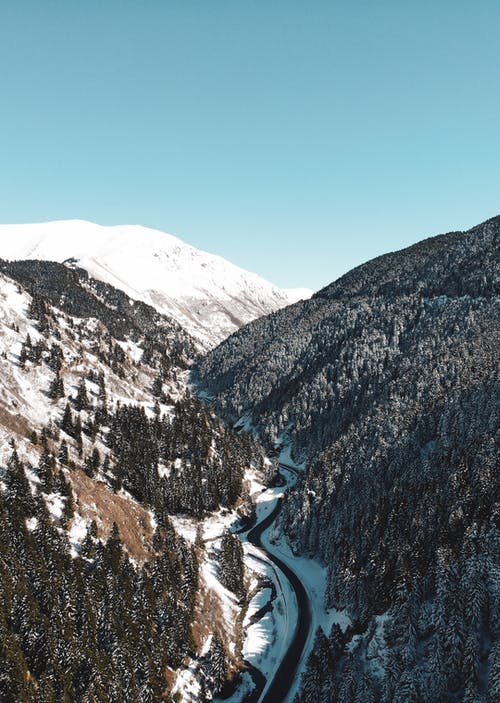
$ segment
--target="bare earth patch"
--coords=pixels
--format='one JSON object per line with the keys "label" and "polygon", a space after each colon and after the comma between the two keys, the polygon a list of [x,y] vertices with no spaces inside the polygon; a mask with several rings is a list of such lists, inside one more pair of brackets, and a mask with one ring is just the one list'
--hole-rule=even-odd
{"label": "bare earth patch", "polygon": [[151,540],[154,530],[149,512],[133,501],[125,497],[115,494],[104,482],[89,478],[81,469],[76,469],[69,474],[79,511],[85,519],[95,520],[100,538],[107,538],[111,531],[113,523],[117,524],[121,540],[130,556],[139,564],[144,563],[152,554]]}

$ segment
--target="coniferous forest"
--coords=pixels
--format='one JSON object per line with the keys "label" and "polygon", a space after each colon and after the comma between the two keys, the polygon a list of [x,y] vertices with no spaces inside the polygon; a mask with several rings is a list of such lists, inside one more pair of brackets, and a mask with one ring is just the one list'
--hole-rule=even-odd
{"label": "coniferous forest", "polygon": [[[245,476],[249,468],[273,480],[275,467],[264,456],[285,447],[306,466],[286,495],[270,539],[285,537],[295,554],[319,561],[326,569],[325,609],[338,622],[317,630],[295,703],[495,703],[500,700],[499,427],[500,282],[498,265],[500,217],[466,232],[443,235],[368,262],[306,300],[247,325],[205,356],[177,323],[70,265],[36,262],[0,262],[0,313],[5,346],[0,355],[3,389],[0,419],[3,446],[0,470],[0,701],[18,703],[190,700],[198,702],[232,694],[241,674],[242,619],[249,600],[243,544],[226,526],[217,538],[204,536],[203,524],[213,516],[249,517],[252,509]],[[223,596],[211,593],[207,579],[216,580]],[[190,684],[181,675],[191,669]]]}
{"label": "coniferous forest", "polygon": [[213,395],[218,412],[235,422],[241,417],[253,423],[255,433],[269,446],[291,442],[296,458],[307,458],[307,471],[286,499],[279,526],[297,553],[320,559],[328,568],[326,607],[347,613],[351,624],[343,633],[336,624],[331,632],[319,632],[297,703],[313,701],[408,703],[494,702],[500,699],[499,463],[500,217],[466,232],[443,235],[360,266],[308,300],[252,323],[200,361],[195,371],[198,384]]}
{"label": "coniferous forest", "polygon": [[226,0],[0,0],[0,703],[500,703],[500,1]]}
{"label": "coniferous forest", "polygon": [[[62,265],[33,262],[3,263],[0,290],[20,301],[22,312],[1,308],[13,352],[1,354],[5,395],[0,417],[8,442],[0,472],[0,700],[9,703],[89,702],[178,700],[178,694],[170,694],[177,675],[190,660],[196,661],[202,687],[213,694],[223,691],[234,671],[236,653],[229,656],[230,635],[221,635],[223,623],[209,622],[210,649],[202,653],[194,627],[207,586],[198,574],[204,554],[203,540],[195,545],[177,533],[169,517],[180,514],[196,523],[215,510],[229,510],[242,503],[244,471],[263,462],[263,452],[248,435],[237,435],[188,391],[179,379],[197,352],[192,340],[177,324],[142,303],[132,303],[123,293]],[[245,598],[241,544],[227,533],[220,550],[220,579],[243,605]],[[19,391],[37,391],[29,406]]]}

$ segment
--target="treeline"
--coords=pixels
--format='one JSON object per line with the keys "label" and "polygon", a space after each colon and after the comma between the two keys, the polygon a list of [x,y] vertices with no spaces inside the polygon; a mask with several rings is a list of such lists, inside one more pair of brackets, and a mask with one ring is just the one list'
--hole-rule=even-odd
{"label": "treeline", "polygon": [[[329,564],[327,606],[347,610],[361,632],[341,647],[324,644],[334,665],[325,671],[312,661],[299,702],[306,703],[322,695],[337,703],[370,701],[437,703],[456,701],[492,703],[500,698],[500,585],[498,568],[499,514],[498,446],[493,435],[499,424],[499,384],[490,381],[420,414],[415,424],[398,443],[389,439],[378,422],[352,433],[315,461],[305,482],[288,503],[283,526],[300,547]],[[307,497],[312,489],[321,500]],[[385,619],[377,632],[377,617]]]}
{"label": "treeline", "polygon": [[141,344],[144,351],[144,362],[149,363],[156,358],[164,369],[185,369],[198,354],[195,343],[188,333],[174,320],[158,313],[154,308],[140,301],[130,299],[125,293],[103,282],[93,279],[82,269],[69,267],[55,262],[35,261],[5,261],[0,259],[0,271],[20,283],[32,297],[31,316],[38,320],[39,329],[43,334],[49,331],[57,337],[59,332],[51,305],[57,308],[67,315],[84,319],[95,318],[103,324],[113,340],[130,339]]}

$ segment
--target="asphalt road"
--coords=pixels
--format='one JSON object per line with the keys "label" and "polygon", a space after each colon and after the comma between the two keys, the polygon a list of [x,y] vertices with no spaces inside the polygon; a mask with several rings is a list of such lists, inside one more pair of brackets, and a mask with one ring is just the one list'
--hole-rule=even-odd
{"label": "asphalt road", "polygon": [[276,518],[281,508],[283,499],[279,499],[274,509],[268,516],[249,531],[247,537],[248,541],[263,551],[267,557],[285,576],[289,581],[295,593],[298,606],[298,619],[290,645],[277,670],[272,680],[265,690],[265,694],[258,699],[258,703],[283,703],[290,692],[310,630],[312,621],[311,614],[311,607],[308,595],[302,583],[294,572],[283,562],[264,547],[261,541],[262,534],[272,523]]}

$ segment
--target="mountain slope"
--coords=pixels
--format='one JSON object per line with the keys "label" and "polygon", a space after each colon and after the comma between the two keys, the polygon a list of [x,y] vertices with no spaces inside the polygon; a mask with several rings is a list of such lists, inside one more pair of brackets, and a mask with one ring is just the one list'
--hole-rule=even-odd
{"label": "mountain slope", "polygon": [[419,701],[425,703],[497,700],[500,696],[499,583],[497,566],[499,473],[498,468],[500,305],[500,218],[494,218],[468,231],[442,235],[360,266],[309,299],[259,320],[239,331],[198,363],[193,378],[226,419],[250,426],[270,445],[291,445],[296,457],[308,458],[307,471],[285,502],[280,526],[297,552],[317,557],[328,566],[327,606],[348,612],[353,627],[319,635],[299,701],[330,700],[342,703]]}
{"label": "mountain slope", "polygon": [[169,234],[140,226],[125,226],[107,227],[83,221],[74,220],[20,225],[0,225],[0,258],[12,260],[35,259],[63,262],[83,268],[94,278],[105,282],[123,291],[132,298],[148,303],[162,313],[175,319],[206,348],[213,347],[242,325],[256,318],[285,306],[308,293],[302,289],[288,291],[279,289],[255,274],[242,270],[220,257],[200,251]]}
{"label": "mountain slope", "polygon": [[[412,333],[420,327],[427,338],[433,335],[433,325],[445,321],[448,313],[455,317],[457,345],[467,330],[468,314],[471,318],[471,337],[476,334],[475,326],[482,324],[484,336],[488,336],[500,285],[498,263],[500,218],[495,218],[465,233],[454,233],[429,239],[407,249],[375,259],[355,269],[306,300],[251,323],[200,360],[194,371],[204,389],[214,396],[215,407],[233,422],[242,417],[250,421],[267,442],[287,441],[288,434],[297,453],[306,450],[310,456],[330,443],[333,430],[350,421],[352,411],[359,409],[355,402],[368,392],[373,398],[395,370],[395,360],[412,354]],[[362,377],[368,388],[360,385]]]}
{"label": "mountain slope", "polygon": [[[232,432],[186,390],[184,372],[197,352],[192,339],[176,322],[104,283],[90,279],[86,272],[48,261],[0,262],[0,662],[0,698],[4,703],[64,701],[105,703],[124,698],[130,702],[192,700],[202,685],[214,692],[223,689],[241,662],[239,639],[245,585],[228,577],[243,570],[238,553],[225,557],[221,538],[225,527],[245,508],[245,471],[263,464],[262,453],[249,438]],[[188,673],[192,688],[184,696],[173,691]]]}

